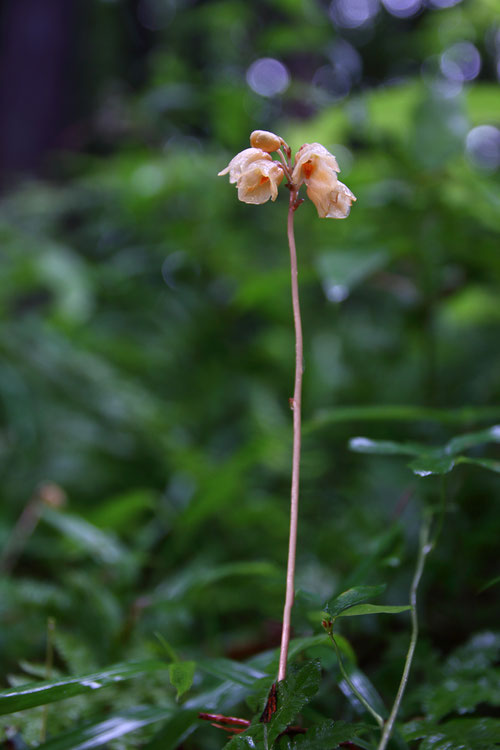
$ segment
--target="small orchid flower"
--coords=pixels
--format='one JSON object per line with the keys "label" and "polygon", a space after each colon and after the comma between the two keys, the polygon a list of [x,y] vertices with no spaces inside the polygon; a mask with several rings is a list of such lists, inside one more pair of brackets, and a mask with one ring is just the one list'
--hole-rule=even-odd
{"label": "small orchid flower", "polygon": [[259,148],[247,148],[236,155],[225,169],[218,173],[218,176],[223,176],[229,173],[229,177],[230,183],[235,183],[250,166],[254,162],[258,160],[267,160],[272,161],[270,154]]}
{"label": "small orchid flower", "polygon": [[271,198],[272,202],[276,200],[278,193],[278,187],[282,180],[284,174],[283,167],[277,162],[260,159],[251,163],[249,167],[242,173],[237,182],[238,194],[239,200],[246,203],[260,204],[266,202]]}
{"label": "small orchid flower", "polygon": [[299,150],[292,176],[292,181],[299,186],[303,181],[307,186],[307,195],[316,207],[320,218],[346,218],[349,214],[351,205],[356,199],[353,193],[337,178],[337,174],[340,170],[335,157],[325,148],[320,144],[315,143],[311,144],[304,144]]}
{"label": "small orchid flower", "polygon": [[[239,201],[258,204],[276,200],[278,187],[285,175],[288,179],[287,186],[293,194],[293,209],[296,210],[302,201],[297,195],[302,184],[306,185],[308,197],[316,206],[320,218],[346,218],[349,214],[352,203],[356,198],[349,188],[338,180],[337,174],[340,170],[335,156],[319,143],[304,144],[299,150],[293,163],[290,148],[280,136],[269,131],[256,130],[251,133],[250,139],[251,147],[237,154],[219,175],[229,174],[230,182],[237,185]],[[281,161],[272,160],[271,152],[277,152]]]}
{"label": "small orchid flower", "polygon": [[[323,218],[344,218],[348,216],[352,202],[356,200],[351,190],[338,180],[337,174],[340,170],[335,156],[319,143],[304,144],[298,151],[294,161],[289,145],[279,136],[269,131],[257,130],[250,134],[250,147],[237,154],[219,175],[229,174],[230,183],[236,183],[239,201],[258,204],[276,200],[279,186],[285,175],[289,196],[287,230],[290,258],[292,303],[295,332],[295,376],[293,397],[288,400],[293,413],[293,438],[289,549],[281,644],[277,679],[279,683],[286,678],[288,653],[291,630],[291,615],[294,599],[294,586],[299,498],[300,451],[301,441],[301,405],[303,362],[303,341],[299,294],[297,257],[294,233],[294,213],[304,200],[298,197],[301,186],[306,185],[308,198],[316,205],[319,216]],[[271,716],[276,709],[276,683],[273,683],[263,716]],[[215,726],[223,726],[225,718],[214,715],[203,715],[207,717],[215,716],[220,722]],[[277,153],[279,161],[271,158],[273,152]],[[260,718],[265,724],[270,718]]]}

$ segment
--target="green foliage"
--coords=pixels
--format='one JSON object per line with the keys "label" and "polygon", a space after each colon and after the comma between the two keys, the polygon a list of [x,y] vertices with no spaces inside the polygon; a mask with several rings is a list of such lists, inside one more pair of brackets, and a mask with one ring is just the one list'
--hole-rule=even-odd
{"label": "green foliage", "polygon": [[[385,718],[397,689],[409,640],[408,618],[373,616],[404,611],[414,567],[420,516],[439,505],[439,482],[418,477],[446,474],[448,503],[438,543],[428,561],[418,594],[420,637],[391,747],[423,749],[493,748],[498,741],[498,575],[499,367],[498,332],[500,196],[498,169],[475,163],[465,140],[473,127],[500,124],[493,0],[478,0],[397,20],[382,5],[375,24],[347,30],[332,23],[333,3],[223,0],[210,3],[154,0],[132,3],[89,1],[80,7],[75,115],[79,118],[60,140],[79,149],[47,156],[42,174],[7,184],[0,198],[2,281],[0,288],[0,468],[2,473],[0,523],[0,728],[15,747],[205,750],[259,746],[324,750],[342,741],[375,750],[381,734],[339,668],[334,649],[320,626],[324,601],[350,683]],[[280,691],[280,710],[266,729],[258,720],[276,674],[287,548],[291,428],[289,405],[294,356],[285,229],[286,196],[259,208],[238,203],[233,187],[215,177],[257,126],[283,134],[294,148],[317,140],[337,154],[344,178],[358,198],[347,222],[320,221],[307,201],[295,215],[305,333],[304,428],[296,600],[288,661],[297,665]],[[450,45],[466,40],[476,45],[482,57],[481,78],[448,89],[439,64]],[[247,83],[246,72],[255,59],[277,57],[291,73],[290,87],[275,97],[259,96]],[[198,717],[198,711],[241,717],[252,722],[247,732],[233,738]],[[320,84],[342,76],[347,58],[353,65],[345,98]],[[309,731],[276,739],[291,721]],[[383,604],[373,604],[379,581],[387,581]],[[51,482],[60,490],[59,505],[46,494]],[[47,618],[57,622],[47,649]],[[394,456],[411,460],[409,473]]]}
{"label": "green foliage", "polygon": [[61,679],[27,684],[0,693],[0,714],[6,714],[66,699],[82,693],[100,689],[120,681],[167,667],[163,662],[151,661],[124,664],[111,667],[103,671],[74,678]]}

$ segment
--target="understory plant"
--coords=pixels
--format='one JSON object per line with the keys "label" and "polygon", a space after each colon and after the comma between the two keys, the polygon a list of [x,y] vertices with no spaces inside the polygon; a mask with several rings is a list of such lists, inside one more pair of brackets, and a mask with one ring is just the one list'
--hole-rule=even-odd
{"label": "understory plant", "polygon": [[[282,586],[271,563],[240,557],[231,562],[184,564],[178,571],[161,556],[167,551],[175,562],[175,538],[164,542],[162,524],[168,528],[174,515],[161,518],[161,502],[145,493],[114,498],[92,515],[77,514],[58,485],[41,484],[29,500],[0,556],[2,607],[23,613],[17,620],[20,641],[35,605],[51,613],[35,644],[45,658],[37,662],[12,657],[19,669],[8,677],[11,687],[0,693],[0,725],[5,733],[3,750],[85,750],[99,746],[115,750],[215,750],[227,742],[228,750],[333,750],[337,748],[421,750],[491,750],[499,745],[500,723],[495,713],[500,703],[499,676],[500,634],[488,631],[476,634],[458,647],[454,643],[440,661],[420,638],[417,604],[426,561],[443,535],[444,519],[454,510],[448,474],[455,476],[462,470],[500,472],[499,461],[481,455],[482,445],[500,443],[499,426],[463,433],[438,445],[355,436],[350,443],[351,459],[368,462],[406,456],[424,501],[421,521],[411,519],[408,541],[418,548],[407,601],[399,605],[408,584],[404,579],[398,590],[387,589],[388,604],[372,603],[386,591],[383,583],[374,584],[381,567],[396,569],[404,547],[399,517],[359,555],[359,566],[331,585],[336,594],[327,599],[294,588],[298,530],[303,348],[294,221],[304,187],[320,218],[347,218],[355,197],[338,179],[338,161],[320,143],[306,143],[293,155],[287,143],[277,134],[255,130],[249,148],[238,154],[220,174],[228,174],[243,203],[258,204],[276,200],[279,188],[289,190],[287,230],[290,251],[293,313],[296,337],[294,390],[289,402],[293,417],[292,478],[289,547],[280,649],[265,644],[241,656],[222,648],[224,656],[207,655],[203,627],[217,609],[210,597],[221,588],[241,623],[246,605],[253,612],[257,604],[240,585],[243,604],[234,604],[234,588],[225,587],[226,580],[271,580],[270,599]],[[370,640],[370,667],[379,675],[385,669],[385,687],[379,692],[361,666],[367,653],[357,657],[344,629],[345,623],[373,622],[354,618],[388,614],[398,625],[389,632],[389,655],[382,654],[376,638]],[[411,406],[380,407],[381,419],[468,424],[498,418],[480,407],[442,410]],[[27,553],[34,549],[33,560],[54,561],[61,578],[52,583],[22,577]],[[199,453],[182,454],[183,435],[177,432],[166,446],[183,468],[199,464],[202,479],[205,467]],[[186,557],[193,557],[192,525],[198,507],[183,508]],[[157,400],[146,414],[163,436],[170,427]],[[182,474],[176,476],[179,507],[189,493],[189,483]],[[147,400],[141,391],[130,419],[139,418]],[[331,568],[343,569],[336,548],[329,551]],[[222,482],[217,476],[208,491],[219,498]],[[140,527],[139,521],[148,506],[154,519]],[[157,555],[160,582],[151,575],[152,559]],[[113,443],[123,423],[116,421],[108,442]],[[182,641],[183,629],[191,628],[191,642]],[[103,373],[99,369],[98,392],[102,399]],[[225,628],[214,616],[209,627]],[[403,497],[399,514],[412,503]],[[493,571],[488,590],[499,582]],[[334,410],[323,421],[340,417]],[[374,406],[365,407],[365,414],[373,414]],[[95,567],[83,570],[89,558]],[[403,618],[410,618],[409,636]],[[184,165],[179,174],[192,175]],[[292,611],[299,624],[292,628]]]}

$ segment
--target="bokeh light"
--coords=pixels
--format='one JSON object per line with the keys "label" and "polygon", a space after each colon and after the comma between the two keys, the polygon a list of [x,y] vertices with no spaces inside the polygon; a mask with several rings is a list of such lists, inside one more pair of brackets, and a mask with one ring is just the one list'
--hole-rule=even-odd
{"label": "bokeh light", "polygon": [[260,58],[252,63],[248,69],[246,77],[247,82],[251,89],[262,96],[271,97],[282,93],[288,88],[290,81],[290,75],[285,65],[276,59],[272,58]]}
{"label": "bokeh light", "polygon": [[380,0],[333,0],[330,6],[329,14],[335,24],[344,28],[358,28],[372,21],[380,10]]}
{"label": "bokeh light", "polygon": [[453,7],[463,0],[428,0],[428,3],[431,8],[441,9]]}
{"label": "bokeh light", "polygon": [[448,48],[441,56],[440,67],[443,75],[451,81],[462,82],[473,80],[477,77],[481,69],[481,57],[476,47],[470,42],[463,41],[455,44]]}
{"label": "bokeh light", "polygon": [[314,75],[312,81],[313,85],[323,93],[331,100],[340,100],[349,94],[352,84],[352,80],[349,71],[339,63],[338,65],[327,65],[318,69]]}
{"label": "bokeh light", "polygon": [[466,153],[471,162],[475,165],[483,169],[490,171],[496,170],[500,165],[500,130],[494,126],[488,125],[482,125],[476,127],[469,131],[466,138]]}
{"label": "bokeh light", "polygon": [[382,3],[386,10],[393,15],[399,18],[408,18],[418,13],[422,8],[423,4],[423,0],[382,0]]}

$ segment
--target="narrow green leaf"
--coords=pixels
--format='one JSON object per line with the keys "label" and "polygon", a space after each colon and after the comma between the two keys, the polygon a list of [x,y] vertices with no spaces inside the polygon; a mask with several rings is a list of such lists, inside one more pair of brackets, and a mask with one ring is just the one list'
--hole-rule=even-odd
{"label": "narrow green leaf", "polygon": [[128,551],[118,541],[114,536],[103,531],[80,516],[48,508],[44,508],[42,516],[43,520],[81,548],[85,550],[103,563],[112,565],[127,562],[129,558]]}
{"label": "narrow green leaf", "polygon": [[[385,718],[388,714],[387,710],[381,697],[377,690],[365,673],[352,663],[346,662],[344,666],[351,681],[359,692],[370,705],[381,716]],[[339,684],[339,688],[359,713],[365,714],[366,710],[362,705],[358,698],[353,692],[346,680],[342,679]]]}
{"label": "narrow green leaf", "polygon": [[424,457],[420,457],[410,463],[409,466],[413,472],[421,476],[438,475],[448,473],[458,464],[468,464],[487,469],[496,473],[500,473],[500,462],[493,459],[483,458],[473,458],[466,456],[443,456],[435,457],[428,456]]}
{"label": "narrow green leaf", "polygon": [[40,750],[89,750],[106,745],[112,740],[137,730],[152,723],[169,718],[174,711],[170,708],[147,708],[139,707],[124,710],[96,723],[88,724],[58,736],[38,746]]}
{"label": "narrow green leaf", "polygon": [[132,662],[115,665],[99,672],[81,676],[41,682],[31,683],[7,690],[0,693],[0,715],[6,714],[62,700],[77,695],[90,692],[142,674],[166,668],[167,664],[161,661],[148,660],[148,661]]}
{"label": "narrow green leaf", "polygon": [[176,750],[180,745],[199,725],[197,710],[182,710],[172,716],[165,724],[162,728],[144,748],[144,750]]}
{"label": "narrow green leaf", "polygon": [[256,680],[269,676],[264,672],[240,662],[233,661],[229,659],[221,658],[216,659],[207,659],[197,662],[197,666],[202,670],[214,676],[224,680],[229,680],[237,684],[245,686],[252,686]]}
{"label": "narrow green leaf", "polygon": [[472,458],[464,456],[460,456],[456,459],[456,463],[462,463],[474,465],[487,469],[496,473],[500,473],[500,461],[492,459],[484,458]]}
{"label": "narrow green leaf", "polygon": [[500,583],[500,576],[496,576],[488,581],[480,588],[478,593],[481,593],[486,590]]}
{"label": "narrow green leaf", "polygon": [[336,617],[346,610],[357,605],[367,602],[372,598],[380,595],[385,589],[385,584],[373,586],[362,586],[354,587],[342,593],[324,605],[323,610],[328,613],[331,617]]}
{"label": "narrow green leaf", "polygon": [[177,690],[177,699],[190,689],[192,684],[195,672],[196,666],[195,662],[191,661],[182,661],[169,664],[169,675],[171,683]]}
{"label": "narrow green leaf", "polygon": [[495,425],[486,429],[479,431],[465,434],[452,438],[444,447],[444,453],[451,455],[455,455],[470,448],[490,442],[500,443],[500,425]]}
{"label": "narrow green leaf", "polygon": [[487,420],[491,421],[500,419],[500,407],[465,407],[453,409],[437,409],[412,405],[394,405],[376,406],[368,405],[366,406],[351,406],[319,411],[315,417],[304,425],[304,433],[312,431],[332,424],[357,421],[382,421],[387,422],[391,421],[408,422],[430,422],[446,424],[465,424]]}
{"label": "narrow green leaf", "polygon": [[364,437],[356,437],[349,440],[349,448],[355,452],[379,455],[404,455],[417,456],[429,453],[430,449],[425,445],[414,443],[402,443],[394,441],[378,440],[374,440]]}
{"label": "narrow green leaf", "polygon": [[339,617],[354,616],[377,614],[397,614],[412,609],[409,605],[396,606],[390,605],[375,605],[367,603],[369,604],[364,604],[356,605],[346,610],[339,615]]}

